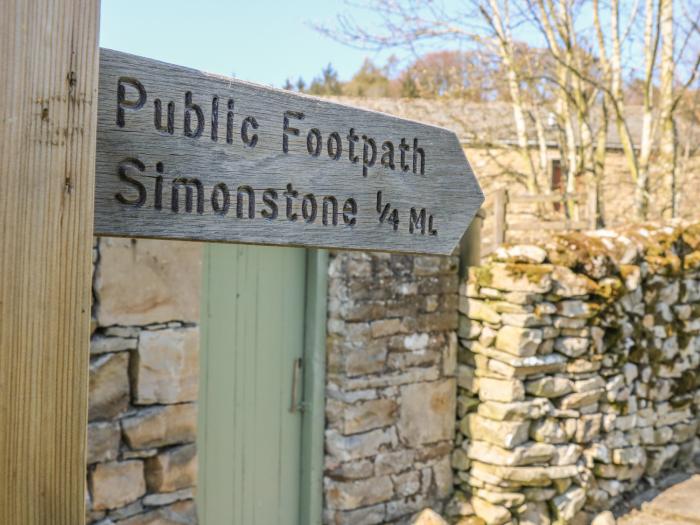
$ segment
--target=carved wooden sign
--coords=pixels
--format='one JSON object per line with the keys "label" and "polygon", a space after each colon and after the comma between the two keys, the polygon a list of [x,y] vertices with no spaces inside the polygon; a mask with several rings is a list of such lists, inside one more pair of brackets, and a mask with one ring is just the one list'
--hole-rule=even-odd
{"label": "carved wooden sign", "polygon": [[412,253],[451,254],[483,201],[483,195],[454,133],[448,130],[181,67],[102,48],[100,60],[95,206],[95,234],[103,235],[375,250]]}

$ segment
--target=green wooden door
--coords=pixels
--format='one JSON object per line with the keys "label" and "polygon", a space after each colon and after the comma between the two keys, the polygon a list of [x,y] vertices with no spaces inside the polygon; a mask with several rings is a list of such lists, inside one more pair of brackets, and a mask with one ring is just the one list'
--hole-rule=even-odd
{"label": "green wooden door", "polygon": [[[299,402],[303,393],[303,376],[295,368],[304,353],[306,286],[306,253],[303,249],[211,244],[205,247],[203,303],[201,325],[200,415],[198,449],[200,469],[198,487],[199,522],[204,525],[295,525],[299,524],[301,494],[300,489],[302,454],[302,416],[300,410],[291,411],[294,396]],[[296,394],[292,393],[296,373]]]}

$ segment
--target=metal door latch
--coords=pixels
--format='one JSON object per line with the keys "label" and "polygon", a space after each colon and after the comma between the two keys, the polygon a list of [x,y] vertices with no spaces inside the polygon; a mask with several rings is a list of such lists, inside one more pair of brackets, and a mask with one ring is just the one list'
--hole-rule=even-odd
{"label": "metal door latch", "polygon": [[298,358],[294,360],[293,365],[292,390],[291,395],[290,413],[303,412],[305,409],[305,402],[297,400],[298,392],[300,385],[299,385],[303,370],[303,358]]}

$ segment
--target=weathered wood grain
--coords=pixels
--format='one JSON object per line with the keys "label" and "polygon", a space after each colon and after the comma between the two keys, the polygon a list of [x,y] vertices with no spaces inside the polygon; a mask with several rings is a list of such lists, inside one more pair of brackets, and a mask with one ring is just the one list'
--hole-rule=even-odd
{"label": "weathered wood grain", "polygon": [[74,525],[84,523],[85,449],[86,438],[91,278],[91,266],[96,113],[97,104],[99,0],[10,0],[2,2],[0,21],[0,51],[2,98],[0,102],[0,345],[0,523],[16,525]]}
{"label": "weathered wood grain", "polygon": [[[95,226],[97,234],[284,245],[294,245],[443,254],[452,253],[484,198],[454,133],[447,130],[355,108],[103,49],[101,53],[96,175]],[[241,187],[253,190],[256,206],[250,219],[246,193],[238,210],[237,193]],[[177,199],[172,199],[173,180],[189,179],[192,202],[187,212],[185,186],[177,186]],[[268,202],[276,191],[277,216],[263,199],[266,189]],[[288,184],[297,193],[287,214]],[[334,226],[330,196],[336,199],[339,209]],[[310,195],[303,216],[303,196],[311,194],[316,203],[316,216]],[[390,162],[388,140],[394,146],[393,170]],[[404,158],[401,164],[401,139],[405,139]],[[327,201],[325,225],[323,219],[324,197]],[[373,162],[372,139],[378,149]],[[284,134],[285,116],[290,130]],[[230,201],[226,210],[226,190]],[[378,212],[378,192],[382,194]],[[160,201],[156,196],[161,183]]]}

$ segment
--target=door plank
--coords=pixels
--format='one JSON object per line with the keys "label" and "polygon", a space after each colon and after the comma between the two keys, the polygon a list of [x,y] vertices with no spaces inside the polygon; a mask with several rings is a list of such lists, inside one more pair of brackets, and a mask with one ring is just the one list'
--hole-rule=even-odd
{"label": "door plank", "polygon": [[290,414],[292,367],[295,359],[303,355],[306,256],[303,249],[289,249],[219,245],[208,245],[205,251],[205,278],[202,326],[202,358],[203,380],[201,400],[200,461],[202,468],[200,483],[200,516],[203,523],[242,525],[265,525],[269,523],[296,524],[299,516],[299,489],[301,442],[301,413]]}

